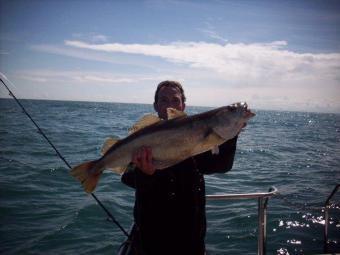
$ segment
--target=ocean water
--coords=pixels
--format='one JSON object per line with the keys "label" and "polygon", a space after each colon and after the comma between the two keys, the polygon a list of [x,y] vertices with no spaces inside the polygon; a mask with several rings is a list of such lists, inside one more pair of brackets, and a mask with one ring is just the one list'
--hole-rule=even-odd
{"label": "ocean water", "polygon": [[[278,188],[280,194],[270,199],[268,204],[267,235],[267,254],[305,254],[322,253],[324,220],[322,206],[336,184],[340,183],[340,114],[267,111],[255,110],[257,115],[249,122],[245,131],[240,134],[233,168],[229,173],[206,176],[207,194],[232,193],[265,192],[272,186]],[[120,245],[126,239],[121,231],[111,222],[106,219],[106,215],[91,196],[85,194],[79,184],[69,175],[67,166],[62,162],[13,100],[0,99],[0,254],[116,254]],[[125,137],[130,126],[145,113],[153,112],[151,105],[107,103],[23,100],[21,102],[68,162],[73,166],[87,160],[98,158],[102,143],[108,136]],[[257,254],[257,200],[230,200],[228,201],[207,201],[207,221],[208,225],[206,243],[209,254]],[[126,230],[131,226],[134,198],[134,191],[121,183],[118,174],[104,173],[95,194],[117,219]],[[330,213],[329,235],[331,250],[340,252],[340,197],[339,192],[334,196]],[[201,107],[187,107],[190,114],[198,113],[209,109]]]}

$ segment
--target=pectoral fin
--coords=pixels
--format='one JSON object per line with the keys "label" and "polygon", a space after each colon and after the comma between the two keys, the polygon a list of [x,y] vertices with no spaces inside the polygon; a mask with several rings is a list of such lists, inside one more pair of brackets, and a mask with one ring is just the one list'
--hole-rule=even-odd
{"label": "pectoral fin", "polygon": [[219,153],[219,149],[218,146],[224,142],[223,138],[216,133],[215,133],[213,129],[209,129],[204,135],[202,139],[193,150],[194,155],[200,153],[211,150],[211,151],[213,154],[217,154]]}
{"label": "pectoral fin", "polygon": [[224,141],[226,141],[233,138],[236,134],[237,136],[237,132],[233,134],[233,132],[236,130],[233,128],[225,129],[227,128],[223,127],[219,126],[221,127],[214,127],[213,130],[216,134],[222,138],[223,138]]}
{"label": "pectoral fin", "polygon": [[223,137],[218,134],[215,130],[211,128],[206,133],[204,137],[204,142],[207,143],[211,144],[211,146],[215,146],[220,144],[224,141]]}

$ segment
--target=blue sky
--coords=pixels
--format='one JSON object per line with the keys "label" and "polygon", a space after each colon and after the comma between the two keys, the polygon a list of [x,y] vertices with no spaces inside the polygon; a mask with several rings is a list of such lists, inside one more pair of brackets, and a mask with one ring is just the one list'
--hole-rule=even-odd
{"label": "blue sky", "polygon": [[[12,90],[21,98],[76,100],[120,102],[152,103],[155,87],[163,79],[181,80],[186,92],[189,105],[220,106],[239,101],[247,101],[251,108],[263,109],[329,112],[340,112],[340,1],[133,1],[47,1],[0,1],[0,70],[12,83]],[[7,93],[1,87],[0,97],[6,97]]]}

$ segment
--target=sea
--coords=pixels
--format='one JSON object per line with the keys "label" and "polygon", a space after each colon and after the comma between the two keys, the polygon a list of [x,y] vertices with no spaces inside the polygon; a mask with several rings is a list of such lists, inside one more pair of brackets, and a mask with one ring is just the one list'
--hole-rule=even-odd
{"label": "sea", "polygon": [[[266,235],[266,254],[323,254],[324,242],[324,203],[336,185],[340,183],[340,114],[255,110],[256,115],[239,136],[233,169],[227,173],[205,176],[207,195],[222,194],[266,192],[273,186],[280,192],[268,200]],[[0,99],[0,254],[117,254],[119,248],[126,238],[123,233],[107,216],[91,195],[87,195],[76,180],[69,173],[69,169],[13,99]],[[107,137],[125,138],[129,128],[142,116],[153,111],[152,105],[136,104],[32,100],[19,100],[25,109],[64,158],[71,166],[100,157],[101,146]],[[207,223],[206,246],[208,255],[239,254],[257,254],[258,222],[258,202],[255,198],[238,200],[206,201]],[[134,190],[121,183],[120,176],[112,172],[105,171],[94,194],[111,213],[127,232],[133,222]],[[340,253],[340,190],[332,197],[329,212],[329,250]],[[189,107],[187,109],[188,114],[195,114],[211,109],[206,107]]]}

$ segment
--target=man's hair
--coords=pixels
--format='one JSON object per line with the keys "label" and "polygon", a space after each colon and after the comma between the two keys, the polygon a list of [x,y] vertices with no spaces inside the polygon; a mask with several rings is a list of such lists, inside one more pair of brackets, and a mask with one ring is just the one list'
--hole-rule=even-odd
{"label": "man's hair", "polygon": [[153,102],[157,103],[158,99],[158,94],[161,88],[166,87],[170,87],[178,89],[181,94],[182,101],[183,103],[187,100],[186,99],[182,85],[179,82],[170,80],[165,80],[167,81],[162,81],[162,82],[158,84],[155,94],[154,100],[156,100]]}

